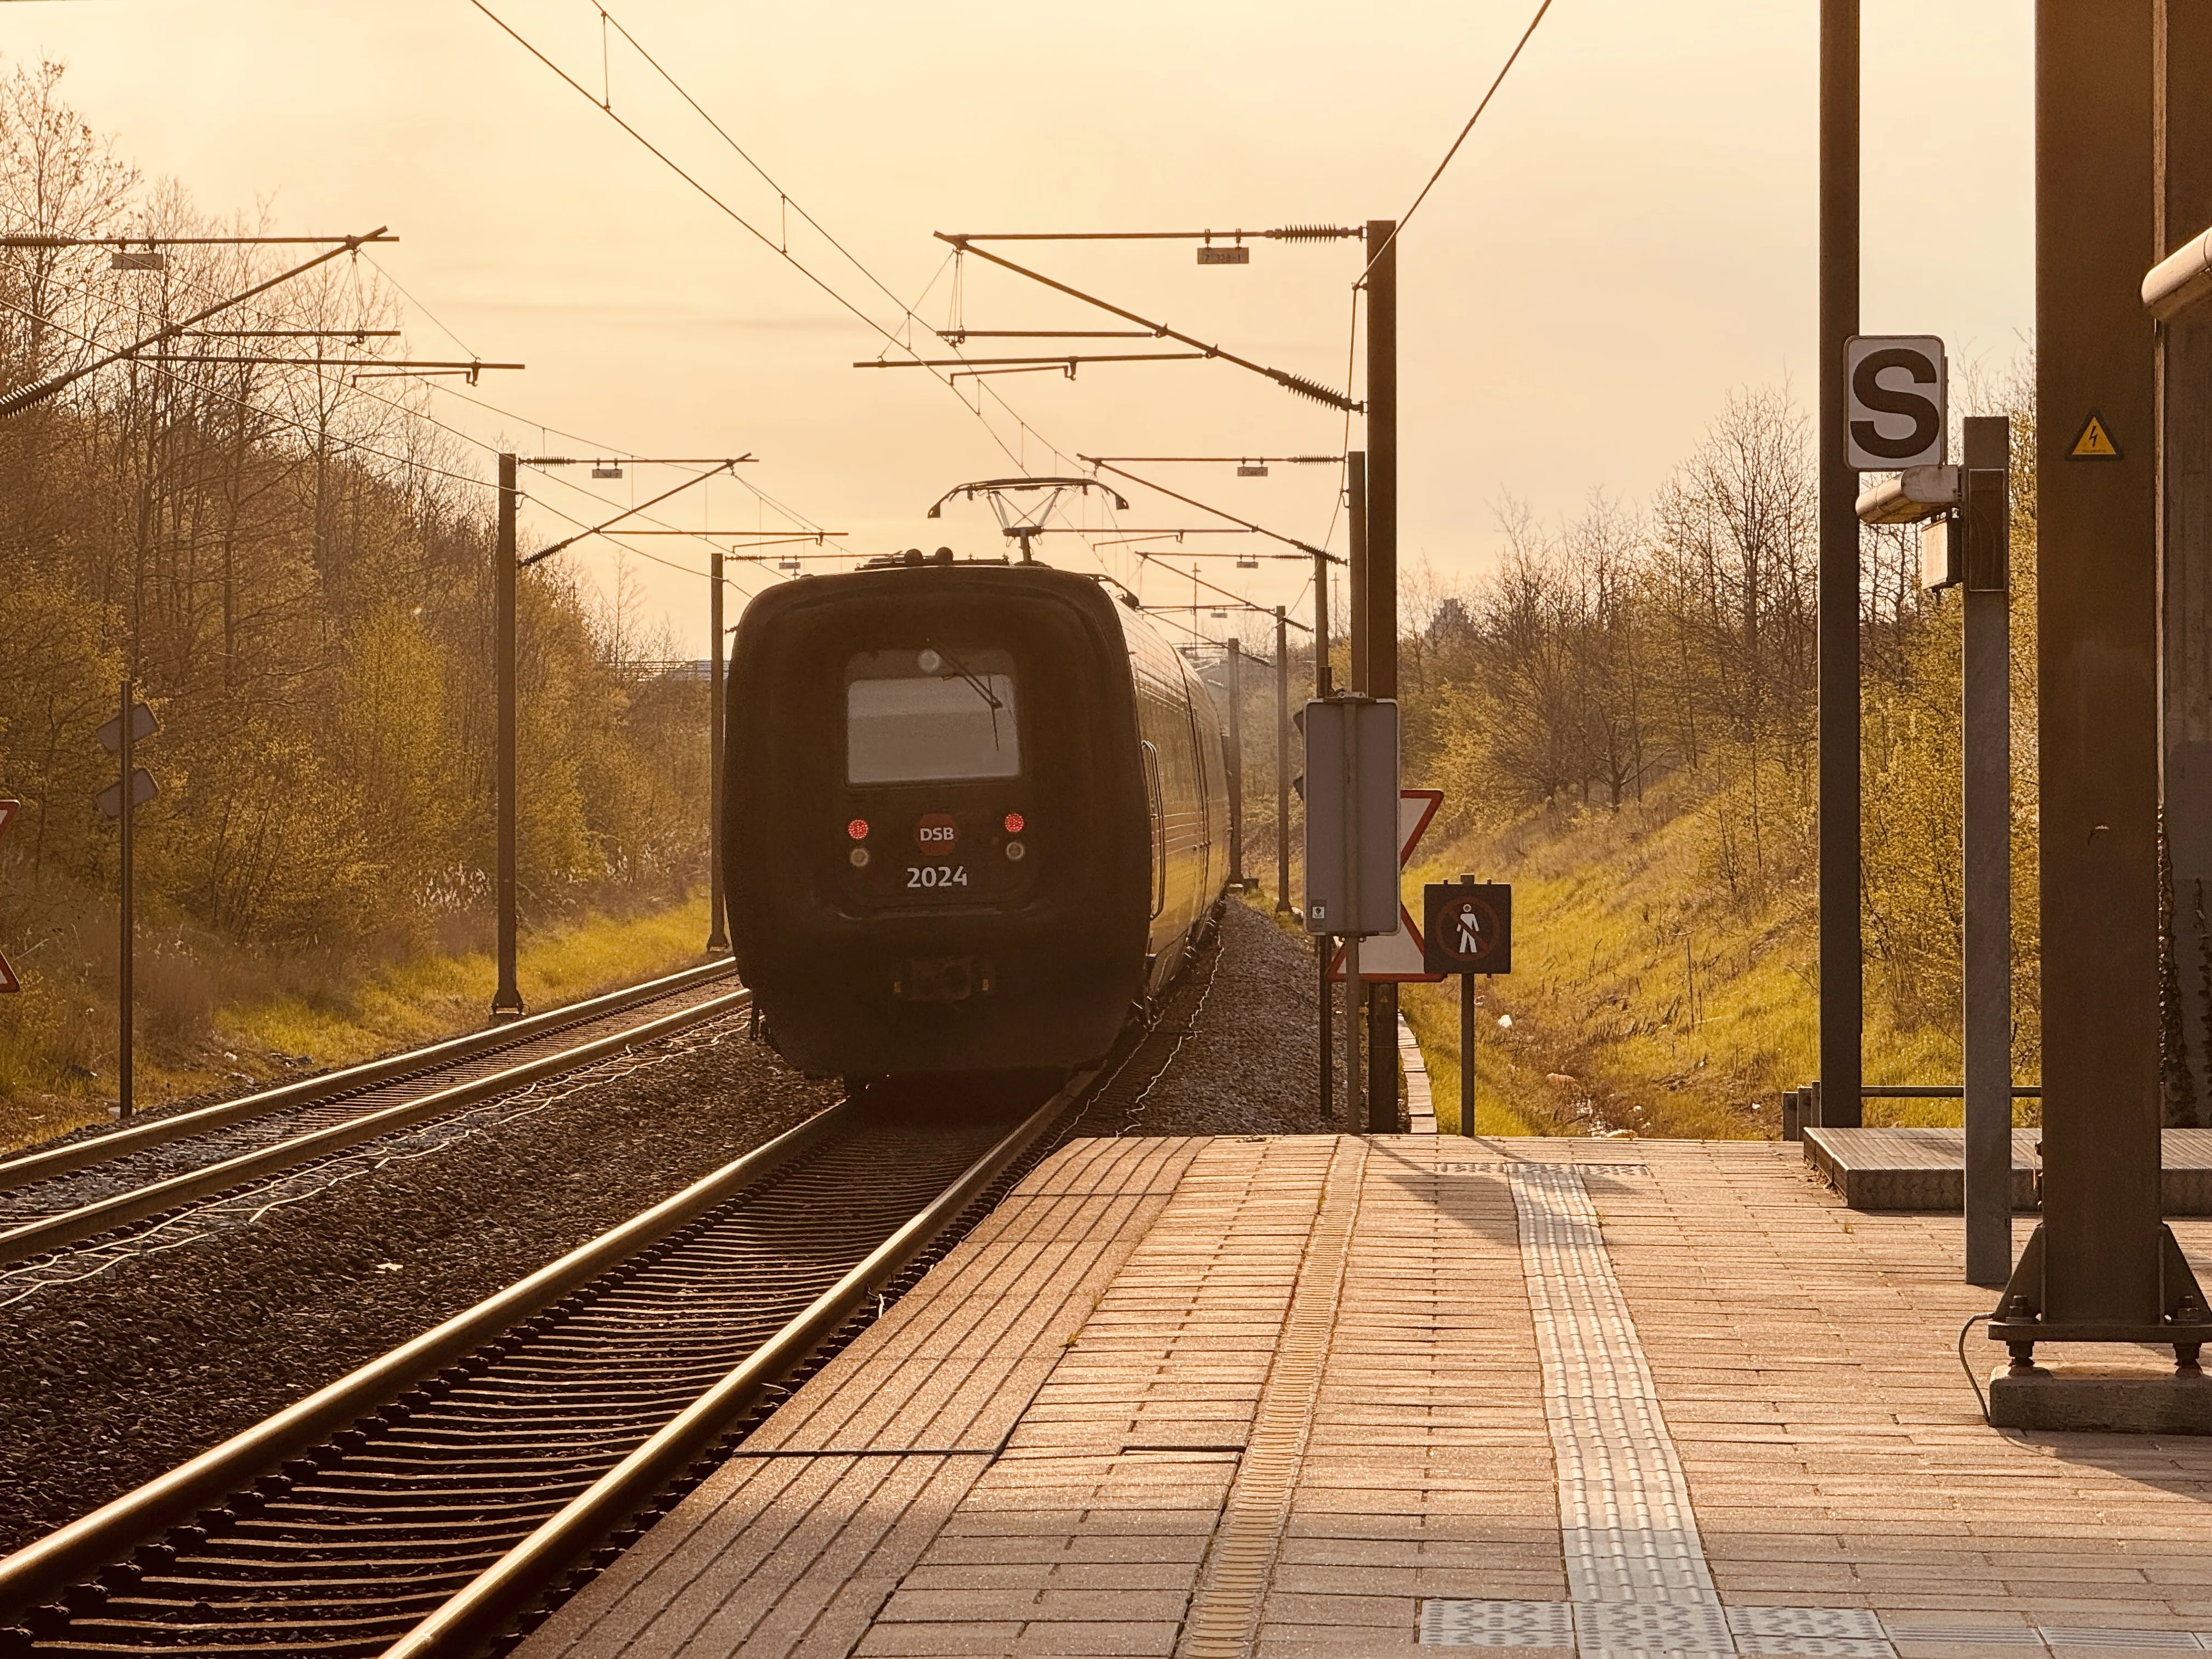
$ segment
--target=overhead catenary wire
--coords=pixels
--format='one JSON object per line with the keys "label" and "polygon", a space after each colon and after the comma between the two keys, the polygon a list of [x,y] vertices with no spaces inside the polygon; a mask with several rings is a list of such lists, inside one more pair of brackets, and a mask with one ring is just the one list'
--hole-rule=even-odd
{"label": "overhead catenary wire", "polygon": [[1439,180],[1502,85],[1552,4],[1552,0],[1540,0],[1530,21],[1474,112],[1410,206],[1398,218],[1390,232],[1377,248],[1372,250],[1357,283],[1364,286],[1376,261],[1390,247]]}
{"label": "overhead catenary wire", "polygon": [[[605,104],[482,0],[470,0],[473,6],[559,79],[579,94],[718,210],[775,254],[835,303],[893,347],[918,356],[911,343],[873,318],[791,252],[781,240],[769,235],[623,116]],[[640,51],[665,82],[759,173],[758,167],[710,117],[707,117],[698,103],[656,59],[652,59],[625,28],[623,37]],[[970,405],[963,396],[959,400],[975,414],[1000,448],[1027,470],[1017,448],[1012,447],[981,413],[979,401],[988,389],[978,386],[978,404]],[[888,295],[892,292],[825,230],[821,233],[878,288]],[[1016,420],[1023,433],[1036,432],[997,393],[990,393]],[[933,369],[929,372],[958,396],[958,387],[943,373]],[[905,321],[917,321],[910,309],[891,295]],[[780,202],[793,206],[787,192],[778,189]],[[820,230],[818,224],[800,207],[800,216]]]}
{"label": "overhead catenary wire", "polygon": [[[920,356],[911,343],[868,314],[791,252],[785,239],[772,238],[603,100],[592,98],[587,89],[482,0],[471,3],[500,29],[563,82],[594,105],[630,137],[721,213],[801,274],[811,283],[891,346],[915,358]],[[615,27],[669,87],[777,193],[780,208],[795,211],[899,308],[902,325],[909,331],[920,319],[872,270],[789,195],[617,19]],[[947,373],[933,368],[929,371],[958,397],[963,405],[978,418],[994,443],[1025,471],[1030,470],[1024,459],[983,413],[987,397],[1014,422],[1018,440],[1035,437],[1063,464],[1069,457],[1021,416],[1004,397],[967,370]],[[1317,395],[1322,402],[1339,404],[1350,401],[1316,384],[1305,395]],[[954,381],[956,374],[977,378],[973,403]],[[1307,391],[1303,377],[1271,375],[1297,391]],[[929,286],[934,288],[945,268],[941,266]],[[953,258],[957,295],[958,264]]]}
{"label": "overhead catenary wire", "polygon": [[[786,238],[771,238],[611,107],[610,100],[591,100],[628,135],[725,215],[801,273],[808,281],[891,345],[915,359],[921,356],[910,340],[882,325],[791,252]],[[879,291],[900,308],[901,325],[909,334],[919,319],[913,307],[902,301],[863,261],[795,201],[617,18],[612,25],[653,70],[763,181],[776,191],[781,210],[794,210]],[[1069,458],[1018,413],[1001,394],[981,382],[988,371],[963,367],[949,372],[933,365],[928,371],[959,397],[963,407],[977,416],[998,447],[1026,472],[1030,468],[1023,453],[1006,441],[982,410],[988,397],[1014,422],[1018,440],[1034,435],[1064,465]],[[585,88],[481,0],[471,1],[487,18],[582,97],[592,97]],[[1348,404],[1350,400],[1301,377],[1262,370],[1291,389],[1327,403]],[[1309,240],[1328,228],[1295,227],[1280,234],[1293,240]],[[975,401],[971,404],[956,383],[963,378],[975,380]],[[959,270],[957,249],[947,258],[955,272],[956,311]],[[945,268],[942,264],[928,286],[933,289]]]}

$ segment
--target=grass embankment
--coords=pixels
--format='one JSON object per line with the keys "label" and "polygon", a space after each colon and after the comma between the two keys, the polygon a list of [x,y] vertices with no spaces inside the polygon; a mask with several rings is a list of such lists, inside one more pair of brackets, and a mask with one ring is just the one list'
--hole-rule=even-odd
{"label": "grass embankment", "polygon": [[[141,1039],[133,1067],[139,1108],[252,1082],[280,1082],[314,1069],[354,1063],[393,1050],[483,1027],[496,981],[496,960],[489,951],[450,956],[427,955],[374,967],[352,983],[307,994],[279,988],[216,1005],[198,1039],[165,1048]],[[702,960],[708,905],[702,893],[656,910],[617,917],[600,916],[526,933],[518,950],[517,978],[526,1007],[535,1012],[673,971]],[[79,1079],[80,1087],[66,1090],[27,1089],[0,1097],[0,1151],[22,1146],[112,1115],[112,1071]]]}
{"label": "grass embankment", "polygon": [[[1477,1127],[1480,1133],[1735,1138],[1778,1134],[1780,1092],[1818,1073],[1815,933],[1809,884],[1783,884],[1755,909],[1732,900],[1708,867],[1709,834],[1699,795],[1679,783],[1622,811],[1553,811],[1437,846],[1407,871],[1407,891],[1465,872],[1514,884],[1514,973],[1478,982]],[[1431,1069],[1440,1127],[1457,1131],[1460,1054],[1458,982],[1403,987],[1401,1005]],[[1887,1030],[1870,1006],[1866,1046],[1869,1083],[1953,1083],[1959,1077],[1959,1044],[1948,1031]],[[1868,1123],[1958,1123],[1958,1102],[1867,1102]]]}

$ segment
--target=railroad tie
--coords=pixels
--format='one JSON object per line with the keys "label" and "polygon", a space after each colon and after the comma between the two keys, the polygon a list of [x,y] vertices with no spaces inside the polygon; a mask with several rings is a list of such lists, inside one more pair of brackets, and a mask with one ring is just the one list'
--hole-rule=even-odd
{"label": "railroad tie", "polygon": [[1244,1456],[1229,1493],[1177,1651],[1182,1659],[1237,1659],[1250,1651],[1300,1474],[1338,1314],[1367,1152],[1364,1138],[1340,1138],[1332,1160],[1273,1360],[1260,1395]]}

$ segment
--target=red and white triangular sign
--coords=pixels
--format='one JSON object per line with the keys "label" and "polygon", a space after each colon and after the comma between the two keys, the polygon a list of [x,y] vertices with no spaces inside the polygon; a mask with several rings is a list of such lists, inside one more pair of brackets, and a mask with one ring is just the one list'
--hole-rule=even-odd
{"label": "red and white triangular sign", "polygon": [[1413,851],[1441,805],[1444,793],[1438,789],[1401,789],[1399,810],[1399,825],[1401,839],[1400,866],[1401,870],[1408,864]]}
{"label": "red and white triangular sign", "polygon": [[[1371,936],[1360,941],[1360,976],[1363,981],[1434,982],[1447,976],[1426,972],[1424,939],[1410,911],[1401,902],[1401,927],[1395,934]],[[1344,978],[1345,950],[1340,945],[1330,965],[1329,978],[1339,982]]]}
{"label": "red and white triangular sign", "polygon": [[[1424,940],[1413,915],[1401,901],[1400,930],[1395,934],[1372,936],[1361,942],[1360,976],[1363,981],[1436,982],[1446,976],[1426,972]],[[1441,805],[1443,791],[1425,789],[1401,789],[1399,812],[1401,845],[1400,866],[1402,871]],[[1328,971],[1331,981],[1342,981],[1345,951],[1340,945]]]}

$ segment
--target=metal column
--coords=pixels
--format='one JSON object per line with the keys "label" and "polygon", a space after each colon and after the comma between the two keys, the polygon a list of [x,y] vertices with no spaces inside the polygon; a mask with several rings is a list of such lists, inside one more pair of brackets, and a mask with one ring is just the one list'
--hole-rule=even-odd
{"label": "metal column", "polygon": [[[2161,538],[2163,820],[2172,881],[2173,971],[2180,994],[2167,1034],[2180,1038],[2167,1078],[2166,1122],[2212,1127],[2212,1015],[2203,988],[2212,951],[2212,315],[2201,308],[2159,329],[2159,524]],[[2154,255],[2161,258],[2212,223],[2212,9],[2162,0],[2158,15],[2158,230]]]}
{"label": "metal column", "polygon": [[1288,891],[1290,760],[1289,673],[1287,657],[1287,621],[1285,606],[1275,606],[1275,672],[1278,749],[1277,757],[1277,860],[1278,893],[1275,908],[1278,914],[1287,914],[1291,908]]}
{"label": "metal column", "polygon": [[1227,754],[1230,856],[1229,870],[1231,884],[1241,892],[1243,885],[1243,843],[1242,725],[1241,642],[1233,638],[1227,641],[1226,679],[1229,709]]}
{"label": "metal column", "polygon": [[[1332,936],[1323,934],[1316,937],[1318,1021],[1318,1087],[1320,1121],[1325,1123],[1334,1119],[1334,992],[1328,973],[1334,944]],[[1333,694],[1333,672],[1330,659],[1329,568],[1327,558],[1317,553],[1315,557],[1315,698],[1326,699]],[[1364,480],[1353,483],[1358,465],[1364,460],[1356,455],[1346,456],[1346,492],[1359,491],[1352,499],[1364,501]],[[1351,515],[1352,534],[1355,538],[1364,533],[1358,513]]]}
{"label": "metal column", "polygon": [[[1365,639],[1365,678],[1359,689],[1378,700],[1398,696],[1396,615],[1398,485],[1395,221],[1375,219],[1367,222],[1365,246],[1370,251],[1367,274],[1366,404],[1365,578],[1362,605],[1355,611],[1355,628]],[[1369,1128],[1371,1133],[1395,1133],[1398,1128],[1397,988],[1395,983],[1376,982],[1368,987]]]}
{"label": "metal column", "polygon": [[1963,587],[1962,730],[1965,1264],[1966,1282],[1992,1287],[2003,1285],[2012,1269],[2010,752],[2008,545],[2009,538],[2009,422],[2006,416],[1970,417],[1964,422],[1966,552]]}
{"label": "metal column", "polygon": [[134,739],[135,681],[127,675],[122,683],[119,706],[119,826],[118,1095],[118,1118],[129,1118],[134,1110],[134,967],[135,948],[134,890]]}
{"label": "metal column", "polygon": [[493,587],[495,711],[495,877],[497,984],[490,1011],[494,1020],[513,1018],[524,1011],[516,981],[517,735],[517,493],[515,455],[503,452],[498,458],[497,526]]}
{"label": "metal column", "polygon": [[1821,0],[1820,57],[1818,441],[1820,503],[1817,648],[1820,1069],[1823,1123],[1853,1127],[1861,1122],[1863,1002],[1861,930],[1861,746],[1859,604],[1859,525],[1854,512],[1858,478],[1847,465],[1845,342],[1858,328],[1860,262],[1859,0]]}
{"label": "metal column", "polygon": [[1368,640],[1364,623],[1367,613],[1366,590],[1368,569],[1368,457],[1364,451],[1352,451],[1346,456],[1346,491],[1349,552],[1347,565],[1347,629],[1349,653],[1347,689],[1357,694],[1368,695]]}
{"label": "metal column", "polygon": [[726,953],[730,949],[726,928],[722,840],[725,745],[724,554],[717,549],[710,553],[709,777],[709,931],[705,948],[709,953]]}
{"label": "metal column", "polygon": [[[2094,6],[2044,1],[2036,18],[2039,825],[2043,1010],[2043,1218],[2012,1278],[1990,1332],[2023,1363],[2039,1340],[2152,1340],[2189,1273],[2161,1260],[2172,1246],[2161,1222],[2157,819],[2160,745],[2153,323],[2139,301],[2139,281],[2155,254],[2153,158],[2153,0],[2106,0]],[[2107,459],[2076,459],[2077,437],[2094,411],[2118,452]]]}

